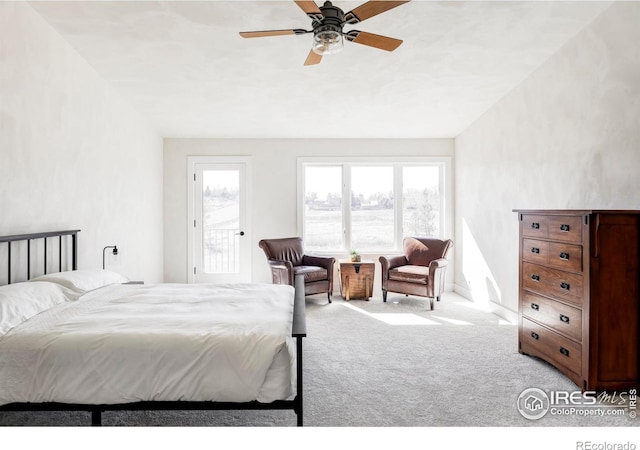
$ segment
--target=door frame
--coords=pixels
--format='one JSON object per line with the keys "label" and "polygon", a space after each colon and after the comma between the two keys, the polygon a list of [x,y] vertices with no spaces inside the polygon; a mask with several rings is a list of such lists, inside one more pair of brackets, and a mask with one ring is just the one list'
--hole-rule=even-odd
{"label": "door frame", "polygon": [[[251,242],[252,236],[252,218],[251,214],[252,208],[252,160],[251,156],[187,156],[187,182],[188,186],[187,211],[187,277],[188,283],[196,283],[195,261],[194,259],[196,254],[195,245],[195,201],[196,197],[195,192],[195,175],[197,170],[197,166],[203,164],[235,164],[244,165],[244,188],[245,192],[244,203],[245,224],[242,231],[245,233],[243,237],[247,242]],[[240,264],[248,266],[246,282],[250,282],[252,278],[252,253],[250,247],[246,253],[246,261],[242,259]]]}

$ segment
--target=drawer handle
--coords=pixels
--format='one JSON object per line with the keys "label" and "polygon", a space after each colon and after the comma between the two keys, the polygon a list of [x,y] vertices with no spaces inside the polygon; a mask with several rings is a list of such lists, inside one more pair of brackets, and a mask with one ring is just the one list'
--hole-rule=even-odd
{"label": "drawer handle", "polygon": [[570,230],[570,225],[566,224],[561,224],[560,227],[560,231],[565,232],[569,232]]}
{"label": "drawer handle", "polygon": [[531,228],[534,229],[538,229],[540,228],[540,224],[536,222],[532,222],[534,223],[531,223]]}
{"label": "drawer handle", "polygon": [[563,282],[560,284],[560,288],[564,290],[569,291],[570,289],[570,284],[565,282]]}
{"label": "drawer handle", "polygon": [[535,303],[531,303],[531,308],[534,310],[538,311],[539,309],[539,305]]}
{"label": "drawer handle", "polygon": [[563,353],[563,355],[568,357],[570,353],[569,350],[563,347],[560,347],[560,350],[559,350],[562,355]]}
{"label": "drawer handle", "polygon": [[559,258],[562,260],[568,261],[570,258],[570,254],[566,252],[562,252],[559,254]]}
{"label": "drawer handle", "polygon": [[540,253],[540,249],[536,247],[532,247],[531,250],[531,252],[535,254],[539,254]]}
{"label": "drawer handle", "polygon": [[534,274],[530,276],[533,281],[538,281],[540,280],[540,276],[535,274]]}
{"label": "drawer handle", "polygon": [[531,337],[536,340],[540,339],[539,338],[539,335],[537,333],[533,332],[531,332]]}
{"label": "drawer handle", "polygon": [[570,321],[570,320],[569,316],[563,315],[565,314],[560,314],[560,319],[563,323],[567,323],[567,325]]}

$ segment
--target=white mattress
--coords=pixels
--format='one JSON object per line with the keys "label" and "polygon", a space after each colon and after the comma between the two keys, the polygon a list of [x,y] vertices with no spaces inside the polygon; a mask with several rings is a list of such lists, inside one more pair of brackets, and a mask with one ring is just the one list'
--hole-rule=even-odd
{"label": "white mattress", "polygon": [[294,290],[291,286],[262,284],[210,285],[161,284],[157,285],[111,285],[89,292],[76,301],[61,304],[35,316],[0,337],[0,405],[15,402],[57,402],[87,404],[112,404],[142,401],[216,401],[243,402],[255,400],[266,402],[295,397],[295,343],[291,335]]}

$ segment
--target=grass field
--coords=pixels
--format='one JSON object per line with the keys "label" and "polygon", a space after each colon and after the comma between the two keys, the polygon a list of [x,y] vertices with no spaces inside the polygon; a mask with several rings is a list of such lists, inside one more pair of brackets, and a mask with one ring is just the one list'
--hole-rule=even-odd
{"label": "grass field", "polygon": [[[384,251],[395,250],[394,209],[385,209],[383,210],[358,210],[352,211],[351,247],[359,252],[374,251]],[[311,250],[324,251],[343,249],[342,214],[340,210],[315,210],[307,209],[305,220],[305,247]],[[431,221],[421,220],[412,220],[415,211],[406,211],[403,235],[408,236],[424,236],[428,235],[425,228],[428,224],[434,231],[428,233],[437,237],[439,233],[438,220],[437,214]],[[416,228],[416,224],[422,224],[422,229]]]}

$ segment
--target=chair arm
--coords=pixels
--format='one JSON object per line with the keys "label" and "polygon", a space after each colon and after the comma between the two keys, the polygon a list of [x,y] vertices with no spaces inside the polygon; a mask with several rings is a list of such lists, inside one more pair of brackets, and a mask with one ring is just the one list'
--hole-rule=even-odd
{"label": "chair arm", "polygon": [[407,265],[408,261],[406,257],[402,255],[396,256],[380,256],[379,260],[383,268],[386,268],[386,270],[392,269],[400,266]]}
{"label": "chair arm", "polygon": [[271,269],[272,275],[272,280],[273,284],[286,284],[294,286],[294,274],[292,262],[284,260],[268,259],[267,262]]}
{"label": "chair arm", "polygon": [[388,271],[391,269],[408,264],[408,261],[405,256],[401,255],[397,256],[390,256],[388,257],[384,256],[380,256],[379,260],[381,264],[381,271],[382,279],[384,280],[388,279]]}
{"label": "chair arm", "polygon": [[336,261],[334,257],[325,257],[319,256],[303,255],[302,262],[303,265],[312,266],[317,266],[326,269],[328,273],[332,272],[335,261]]}
{"label": "chair arm", "polygon": [[449,262],[444,258],[440,258],[430,262],[429,267],[429,284],[432,290],[431,295],[433,297],[439,297],[444,290],[445,278],[444,279],[445,270]]}
{"label": "chair arm", "polygon": [[448,265],[448,261],[444,258],[438,258],[440,259],[432,260],[429,265],[430,271],[441,267],[445,267]]}

